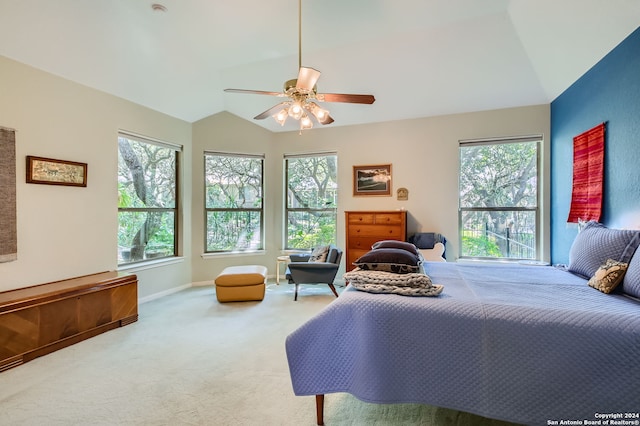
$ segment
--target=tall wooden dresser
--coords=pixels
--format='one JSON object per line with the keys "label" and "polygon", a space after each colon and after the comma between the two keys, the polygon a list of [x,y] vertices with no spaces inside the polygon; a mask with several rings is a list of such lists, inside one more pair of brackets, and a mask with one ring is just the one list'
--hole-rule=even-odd
{"label": "tall wooden dresser", "polygon": [[354,268],[353,263],[355,260],[370,250],[372,245],[377,241],[386,240],[393,240],[406,241],[406,211],[345,211],[346,218],[345,222],[346,232],[346,270],[349,271]]}

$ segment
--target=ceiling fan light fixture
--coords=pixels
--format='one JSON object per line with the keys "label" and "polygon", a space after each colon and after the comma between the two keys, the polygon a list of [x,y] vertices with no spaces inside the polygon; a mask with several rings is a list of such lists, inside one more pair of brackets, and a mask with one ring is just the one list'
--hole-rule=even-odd
{"label": "ceiling fan light fixture", "polygon": [[303,114],[300,120],[300,126],[301,130],[311,129],[313,127],[313,123],[309,116],[307,114]]}
{"label": "ceiling fan light fixture", "polygon": [[313,114],[320,123],[325,124],[325,120],[327,120],[329,116],[329,111],[320,107],[319,105],[313,102],[309,102],[307,109]]}
{"label": "ceiling fan light fixture", "polygon": [[257,121],[271,116],[283,127],[289,116],[300,123],[300,130],[313,128],[313,121],[326,126],[335,120],[330,116],[329,111],[321,107],[313,101],[322,102],[334,102],[364,104],[371,104],[376,100],[373,95],[335,93],[318,93],[316,84],[321,74],[319,70],[302,66],[302,40],[301,33],[302,19],[301,6],[302,0],[298,0],[298,78],[287,80],[284,84],[284,89],[282,93],[265,91],[241,89],[225,89],[225,92],[248,93],[282,97],[288,97],[286,101],[272,107],[254,117]]}
{"label": "ceiling fan light fixture", "polygon": [[289,79],[291,80],[287,80],[284,84],[284,93],[290,93],[294,91],[296,87],[297,83],[297,79]]}
{"label": "ceiling fan light fixture", "polygon": [[283,127],[289,115],[288,111],[289,109],[290,108],[286,107],[277,112],[273,117],[277,123],[279,123]]}
{"label": "ceiling fan light fixture", "polygon": [[304,110],[302,105],[301,102],[297,101],[292,104],[288,110],[288,112],[289,116],[296,120],[300,120],[304,113]]}

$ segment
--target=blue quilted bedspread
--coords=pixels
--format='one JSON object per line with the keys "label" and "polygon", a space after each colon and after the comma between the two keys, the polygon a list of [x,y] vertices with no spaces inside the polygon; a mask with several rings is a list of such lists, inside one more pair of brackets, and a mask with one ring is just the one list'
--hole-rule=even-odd
{"label": "blue quilted bedspread", "polygon": [[553,267],[515,265],[495,266],[429,262],[424,269],[434,282],[445,286],[439,297],[411,297],[389,294],[369,294],[347,286],[338,299],[287,337],[286,348],[293,388],[296,396],[347,392],[364,401],[380,403],[421,403],[465,411],[488,417],[526,424],[547,424],[548,420],[598,420],[597,413],[632,413],[640,411],[640,302],[618,294],[604,294],[588,286],[585,280]]}

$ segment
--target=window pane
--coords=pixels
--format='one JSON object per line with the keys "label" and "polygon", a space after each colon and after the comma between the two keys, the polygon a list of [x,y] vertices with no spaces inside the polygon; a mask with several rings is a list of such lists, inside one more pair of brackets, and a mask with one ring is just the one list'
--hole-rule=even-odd
{"label": "window pane", "polygon": [[206,208],[260,208],[262,204],[262,170],[263,160],[259,158],[238,157],[214,155],[205,155],[206,194]]}
{"label": "window pane", "polygon": [[337,205],[337,156],[324,154],[286,158],[287,176],[287,206],[286,249],[307,249],[326,244],[334,243],[336,239]]}
{"label": "window pane", "polygon": [[328,211],[288,211],[288,248],[295,249],[306,249],[323,245],[327,245],[335,242],[336,232],[336,210]]}
{"label": "window pane", "polygon": [[119,209],[118,250],[118,265],[151,259],[176,255],[176,226],[177,162],[178,154],[177,149],[132,139],[119,135],[118,140],[118,205]]}
{"label": "window pane", "polygon": [[155,212],[133,212],[121,211],[118,215],[119,222],[118,243],[118,264],[156,258],[173,256],[175,252],[175,237],[174,233],[175,227],[175,213],[171,211]]}
{"label": "window pane", "polygon": [[535,239],[536,231],[536,211],[495,211],[461,211],[462,227],[462,256],[525,259],[536,259],[536,243]]}
{"label": "window pane", "polygon": [[221,211],[207,212],[207,225],[206,252],[223,251],[248,250],[255,250],[262,249],[261,221],[261,211]]}
{"label": "window pane", "polygon": [[264,159],[260,157],[253,157],[237,154],[219,154],[205,153],[205,199],[206,231],[205,252],[260,250],[264,249],[263,220],[263,171]]}
{"label": "window pane", "polygon": [[119,137],[118,141],[119,149],[118,185],[119,193],[119,207],[132,207],[143,208],[147,207],[164,208],[174,208],[176,204],[176,160],[177,154],[175,150],[168,148]]}
{"label": "window pane", "polygon": [[287,160],[288,177],[287,208],[337,208],[337,156],[320,156],[314,157],[291,158]]}
{"label": "window pane", "polygon": [[507,142],[501,141],[464,144],[460,145],[460,191],[459,195],[460,213],[460,256],[514,259],[537,259],[536,228],[537,224],[538,174],[538,140]]}
{"label": "window pane", "polygon": [[464,146],[460,148],[460,207],[535,207],[537,203],[537,142],[522,142],[520,143],[503,143],[490,145]]}

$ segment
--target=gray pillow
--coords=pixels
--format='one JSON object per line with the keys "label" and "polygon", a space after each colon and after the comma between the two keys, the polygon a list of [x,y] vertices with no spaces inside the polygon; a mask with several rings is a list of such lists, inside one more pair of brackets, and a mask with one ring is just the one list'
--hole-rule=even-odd
{"label": "gray pillow", "polygon": [[627,272],[626,272],[622,282],[622,292],[631,296],[635,297],[640,298],[640,252],[633,256],[628,266]]}
{"label": "gray pillow", "polygon": [[387,248],[394,248],[403,249],[417,255],[418,253],[417,247],[414,244],[406,242],[395,240],[384,240],[376,242],[372,245],[372,249]]}
{"label": "gray pillow", "polygon": [[366,253],[357,259],[353,264],[363,270],[371,270],[388,272],[405,274],[419,272],[420,268],[420,259],[417,255],[405,250],[397,248],[377,248]]}
{"label": "gray pillow", "polygon": [[568,270],[573,273],[586,279],[590,279],[602,264],[603,265],[609,258],[620,262],[629,263],[635,251],[640,243],[640,231],[628,230],[610,229],[599,223],[592,221],[586,224],[583,230],[578,233],[570,250]]}

